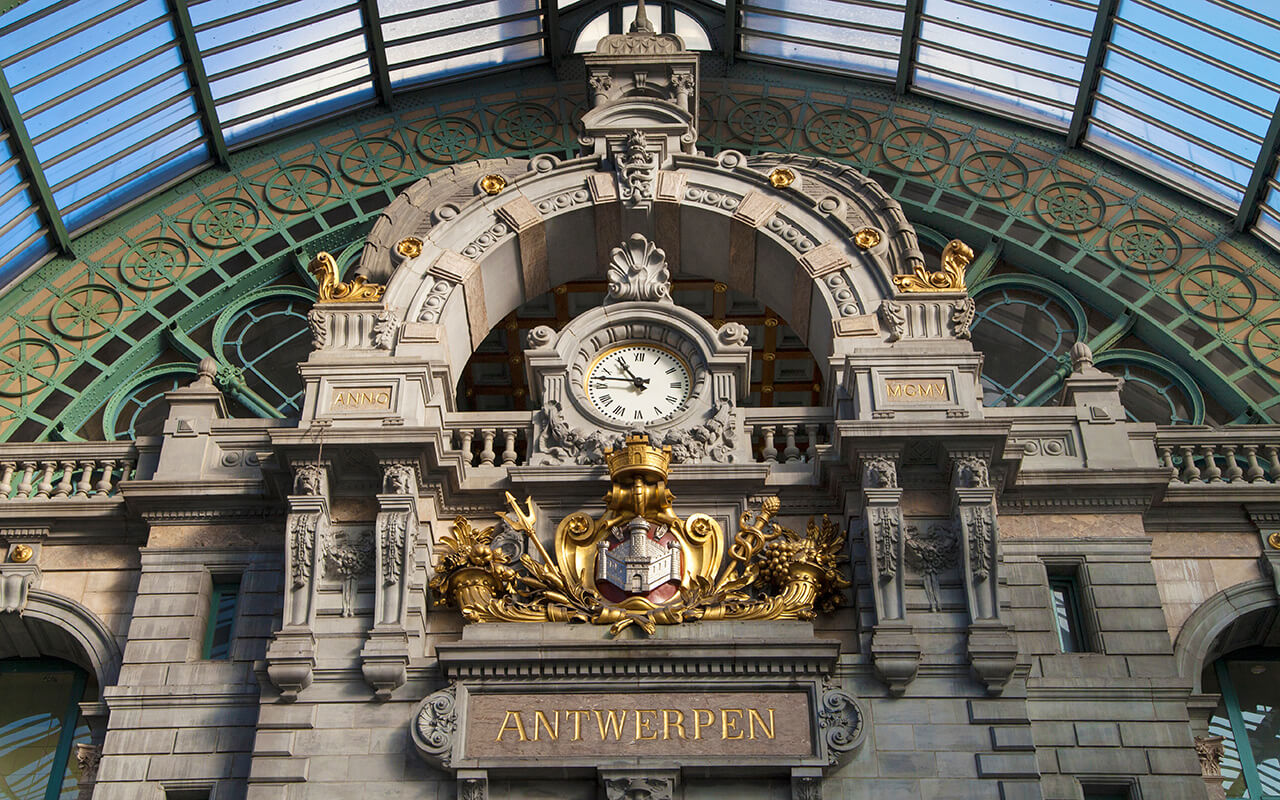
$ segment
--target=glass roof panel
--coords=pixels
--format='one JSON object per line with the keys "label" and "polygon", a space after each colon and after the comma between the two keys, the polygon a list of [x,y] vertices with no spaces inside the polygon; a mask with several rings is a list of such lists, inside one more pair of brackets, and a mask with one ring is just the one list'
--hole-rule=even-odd
{"label": "glass roof panel", "polygon": [[1097,11],[1096,3],[1079,0],[1020,0],[995,6],[979,0],[925,0],[919,33],[913,83],[926,93],[965,97],[984,107],[1063,130],[1069,125]]}
{"label": "glass roof panel", "polygon": [[[170,174],[175,153],[185,155],[175,161],[185,173],[210,159],[180,47],[164,0],[132,0],[94,15],[74,27],[65,37],[51,36],[31,45],[60,14],[29,14],[16,30],[28,30],[25,38],[6,37],[1,47],[22,46],[16,53],[0,48],[0,58],[57,207],[71,231],[93,222],[99,214],[154,189],[153,179]],[[151,170],[162,164],[165,170],[158,177]]]}
{"label": "glass roof panel", "polygon": [[1239,207],[1280,93],[1280,86],[1271,77],[1280,74],[1280,28],[1275,9],[1269,12],[1246,11],[1225,0],[1121,0],[1101,73],[1085,144],[1129,163],[1137,169],[1201,195],[1203,200],[1229,211]]}
{"label": "glass roof panel", "polygon": [[372,73],[360,4],[349,0],[283,0],[230,3],[223,0],[209,0],[191,4],[190,13],[227,145],[244,145],[256,137],[321,116],[328,116],[371,101],[374,96]]}
{"label": "glass roof panel", "polygon": [[544,57],[544,40],[541,6],[537,0],[486,0],[482,2],[441,2],[437,0],[378,0],[387,57],[393,86],[435,81],[480,70]]}
{"label": "glass roof panel", "polygon": [[1275,247],[1280,248],[1280,183],[1276,179],[1276,164],[1273,160],[1271,175],[1263,188],[1263,201],[1260,206],[1259,214],[1253,230],[1263,239]]}
{"label": "glass roof panel", "polygon": [[905,14],[905,0],[755,0],[741,3],[742,17],[738,31],[743,52],[750,55],[879,77],[895,76]]}
{"label": "glass roof panel", "polygon": [[27,187],[27,183],[10,142],[8,132],[0,128],[0,283],[7,282],[50,249],[33,196]]}

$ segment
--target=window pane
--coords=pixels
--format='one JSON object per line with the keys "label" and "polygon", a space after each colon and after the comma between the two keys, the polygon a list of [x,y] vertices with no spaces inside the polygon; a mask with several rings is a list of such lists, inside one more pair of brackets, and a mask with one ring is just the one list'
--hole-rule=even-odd
{"label": "window pane", "polygon": [[208,637],[206,643],[204,657],[213,660],[225,660],[230,658],[231,645],[233,640],[239,588],[237,581],[214,583],[210,608]]}
{"label": "window pane", "polygon": [[1076,610],[1077,606],[1074,582],[1069,579],[1054,578],[1050,580],[1050,585],[1054,607],[1055,625],[1058,635],[1061,650],[1065,653],[1081,652],[1078,638],[1080,624]]}
{"label": "window pane", "polygon": [[67,763],[55,764],[64,721],[73,703],[81,698],[72,696],[77,689],[77,675],[68,669],[61,671],[30,671],[0,673],[0,771],[8,791],[5,796],[21,800],[44,800],[55,768],[60,772],[56,782],[65,797],[69,781],[74,793],[76,774],[69,774]]}
{"label": "window pane", "polygon": [[1280,794],[1280,685],[1276,682],[1280,674],[1280,663],[1268,661],[1229,661],[1227,671],[1238,701],[1254,762],[1260,789],[1266,795]]}

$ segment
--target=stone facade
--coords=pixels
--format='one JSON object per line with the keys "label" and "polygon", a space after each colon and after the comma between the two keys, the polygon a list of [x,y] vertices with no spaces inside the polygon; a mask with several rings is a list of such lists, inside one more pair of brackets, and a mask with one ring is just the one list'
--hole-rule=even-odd
{"label": "stone facade", "polygon": [[[1200,676],[1223,648],[1251,645],[1232,623],[1277,607],[1276,429],[1164,428],[1126,421],[1117,382],[1079,351],[1057,407],[984,409],[979,386],[982,358],[967,341],[973,306],[960,282],[918,294],[897,278],[934,276],[899,205],[871,180],[818,159],[695,154],[697,60],[676,39],[643,31],[605,39],[588,64],[595,96],[581,159],[482,162],[475,187],[453,193],[445,221],[412,201],[428,194],[430,177],[395,200],[371,235],[361,270],[387,290],[371,303],[317,303],[302,419],[276,422],[229,418],[211,366],[172,394],[163,435],[126,444],[6,445],[0,453],[5,483],[20,487],[4,504],[0,655],[65,657],[92,675],[83,712],[102,755],[85,779],[94,799],[407,797],[422,798],[962,798],[1079,800],[1098,790],[1149,800],[1210,798],[1206,719],[1215,704]],[[574,405],[576,350],[593,337],[649,340],[657,329],[688,344],[691,367],[705,373],[684,416],[646,426],[651,441],[680,448],[668,478],[683,514],[706,513],[730,544],[764,498],[780,499],[779,522],[795,531],[824,514],[837,522],[848,558],[843,606],[810,619],[701,620],[622,630],[565,621],[467,623],[430,586],[459,516],[486,526],[509,493],[534,499],[536,542],[497,530],[491,546],[511,556],[552,545],[554,524],[580,509],[600,513],[604,448],[625,434]],[[713,330],[662,292],[661,248],[678,248],[683,263],[781,307],[829,372],[829,403],[821,408],[743,408],[741,332]],[[532,383],[572,420],[561,430],[549,413],[458,413],[452,393],[462,366],[496,319],[553,286],[585,275],[609,279],[611,300],[563,332],[534,330],[526,354]],[[602,754],[548,744],[534,756],[466,745],[497,699],[540,696],[630,703],[633,737]],[[704,750],[644,746],[639,698],[654,696],[689,719],[720,692],[746,708],[788,693],[805,698],[784,744],[742,739],[720,709],[721,743]],[[229,658],[203,658],[213,591],[230,580],[238,587]],[[1051,585],[1062,578],[1075,588],[1077,652],[1062,652]],[[612,252],[630,242],[652,260],[630,286]]]}

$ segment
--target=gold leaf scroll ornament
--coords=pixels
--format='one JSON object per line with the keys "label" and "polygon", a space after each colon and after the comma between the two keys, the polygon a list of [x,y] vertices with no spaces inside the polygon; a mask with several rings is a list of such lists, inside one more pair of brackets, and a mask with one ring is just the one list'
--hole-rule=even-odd
{"label": "gold leaf scroll ornament", "polygon": [[922,265],[917,267],[913,275],[893,275],[893,282],[899,291],[911,293],[932,292],[961,292],[968,291],[964,281],[966,269],[975,257],[972,249],[958,239],[953,239],[945,247],[942,254],[942,269],[937,272],[930,272]]}
{"label": "gold leaf scroll ornament", "polygon": [[[632,625],[652,635],[658,626],[701,620],[809,619],[838,605],[850,583],[844,574],[844,537],[838,525],[824,517],[820,523],[811,519],[804,535],[791,531],[772,520],[781,507],[777,497],[765,498],[758,513],[744,512],[735,538],[725,553],[720,526],[706,513],[680,518],[671,508],[673,498],[666,484],[670,451],[651,446],[646,435],[628,437],[624,451],[607,453],[612,482],[604,513],[595,518],[581,510],[564,518],[556,528],[554,558],[536,537],[536,515],[529,500],[522,506],[508,493],[508,513],[497,514],[508,526],[525,534],[538,556],[522,555],[519,573],[507,564],[505,555],[491,547],[495,528],[477,531],[463,518],[456,520],[453,537],[445,537],[430,588],[444,604],[457,606],[469,622],[586,622],[608,626],[614,636]],[[678,592],[664,601],[636,594],[612,601],[597,590],[596,557],[608,537],[640,518],[670,534],[683,556]]]}
{"label": "gold leaf scroll ornament", "polygon": [[338,281],[338,268],[334,259],[328,252],[320,252],[309,264],[308,271],[316,277],[318,282],[318,302],[376,302],[382,299],[386,286],[379,284],[368,283],[364,276],[358,275],[348,282]]}

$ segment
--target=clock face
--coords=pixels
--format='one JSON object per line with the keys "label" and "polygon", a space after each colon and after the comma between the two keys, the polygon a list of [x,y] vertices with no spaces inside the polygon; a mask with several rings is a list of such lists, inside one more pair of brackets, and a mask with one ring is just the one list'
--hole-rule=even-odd
{"label": "clock face", "polygon": [[662,346],[645,343],[631,343],[612,347],[599,354],[587,369],[585,392],[592,406],[606,417],[626,424],[648,424],[668,419],[684,408],[693,392],[689,365],[680,356]]}

